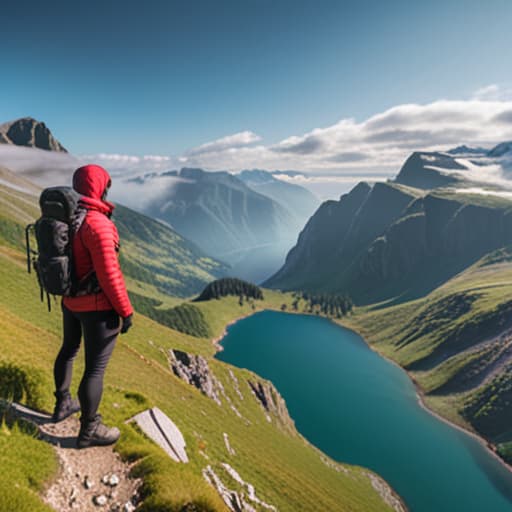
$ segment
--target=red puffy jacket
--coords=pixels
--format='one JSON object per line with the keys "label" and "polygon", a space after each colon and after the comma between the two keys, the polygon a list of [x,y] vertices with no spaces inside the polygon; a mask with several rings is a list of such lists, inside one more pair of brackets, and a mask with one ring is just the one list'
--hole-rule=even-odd
{"label": "red puffy jacket", "polygon": [[114,208],[113,204],[102,199],[105,190],[109,187],[111,180],[107,171],[98,165],[86,165],[76,170],[73,176],[73,188],[83,196],[79,203],[88,210],[83,224],[73,239],[73,254],[75,270],[79,280],[94,270],[97,276],[101,289],[101,293],[72,297],[63,297],[63,303],[69,310],[79,312],[108,310],[113,309],[122,317],[127,317],[133,313],[118,259],[119,245],[119,236],[116,227],[110,218]]}

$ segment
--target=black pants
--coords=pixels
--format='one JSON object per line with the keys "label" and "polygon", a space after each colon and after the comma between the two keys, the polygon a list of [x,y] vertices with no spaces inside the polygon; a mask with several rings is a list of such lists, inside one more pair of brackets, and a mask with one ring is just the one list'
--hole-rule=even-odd
{"label": "black pants", "polygon": [[92,420],[97,413],[103,390],[103,379],[105,370],[115,345],[116,339],[120,329],[120,319],[115,310],[86,312],[72,312],[62,304],[63,320],[63,343],[55,362],[54,367],[55,386],[57,393],[68,393],[71,382],[74,360],[79,350],[83,332],[85,352],[85,370],[79,388],[78,393],[81,409],[82,421]]}

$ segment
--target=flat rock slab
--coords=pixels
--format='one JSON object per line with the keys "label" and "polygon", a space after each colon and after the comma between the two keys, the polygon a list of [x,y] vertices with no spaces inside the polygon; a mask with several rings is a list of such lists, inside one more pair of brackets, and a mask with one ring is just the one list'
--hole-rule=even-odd
{"label": "flat rock slab", "polygon": [[159,408],[154,407],[136,415],[129,421],[135,421],[144,433],[162,448],[174,461],[187,463],[189,460],[185,450],[186,444],[183,435],[179,429],[168,416],[163,413]]}

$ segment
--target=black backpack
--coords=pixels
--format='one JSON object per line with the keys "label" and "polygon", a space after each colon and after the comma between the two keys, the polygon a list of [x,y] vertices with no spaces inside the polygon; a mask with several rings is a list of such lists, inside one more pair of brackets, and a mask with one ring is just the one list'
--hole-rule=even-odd
{"label": "black backpack", "polygon": [[[26,228],[27,268],[30,274],[32,265],[37,275],[41,291],[41,301],[46,291],[49,312],[51,310],[50,295],[71,296],[88,293],[98,293],[96,276],[89,275],[79,282],[74,272],[72,246],[73,236],[78,232],[87,214],[87,210],[79,205],[80,194],[70,187],[52,187],[42,190],[39,201],[42,216],[33,224],[29,224]],[[30,232],[33,228],[37,242],[37,251],[32,250],[30,246]]]}

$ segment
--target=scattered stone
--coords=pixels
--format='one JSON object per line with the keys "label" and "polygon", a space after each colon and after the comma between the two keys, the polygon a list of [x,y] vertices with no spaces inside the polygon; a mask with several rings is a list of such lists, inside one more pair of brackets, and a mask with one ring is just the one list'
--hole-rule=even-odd
{"label": "scattered stone", "polygon": [[120,481],[119,477],[116,474],[112,474],[108,479],[108,485],[111,485],[109,486],[114,487],[118,485]]}
{"label": "scattered stone", "polygon": [[[245,493],[242,491],[235,491],[228,488],[214,471],[209,464],[202,472],[203,476],[207,482],[215,488],[229,509],[233,512],[256,512],[255,508],[245,500]],[[276,512],[277,508],[257,498],[254,487],[242,479],[236,470],[224,462],[222,466],[235,482],[247,490],[249,500],[259,505],[259,507]]]}
{"label": "scattered stone", "polygon": [[104,495],[96,495],[95,497],[94,495],[93,501],[96,506],[103,506],[107,504],[108,500],[108,498]]}
{"label": "scattered stone", "polygon": [[232,370],[233,369],[228,369],[228,372],[230,376],[234,383],[234,387],[235,391],[241,400],[245,399],[239,387],[239,382],[236,376]]}
{"label": "scattered stone", "polygon": [[164,414],[160,409],[154,407],[136,415],[130,421],[135,421],[142,431],[163,449],[171,458],[177,462],[188,462],[189,460],[185,450],[186,444],[182,433],[169,417]]}
{"label": "scattered stone", "polygon": [[348,474],[348,472],[347,468],[333,461],[322,455],[320,458],[321,460],[324,464],[337,472],[342,472],[346,474]]}
{"label": "scattered stone", "polygon": [[240,418],[245,419],[235,406],[231,404],[230,407],[236,415]]}
{"label": "scattered stone", "polygon": [[366,471],[366,474],[370,480],[373,487],[379,494],[384,501],[396,512],[406,512],[407,510],[402,502],[392,489],[383,479],[372,473]]}
{"label": "scattered stone", "polygon": [[124,511],[122,512],[134,512],[136,509],[135,505],[130,501],[129,501],[125,503],[122,510]]}
{"label": "scattered stone", "polygon": [[231,446],[229,442],[229,438],[227,433],[223,433],[223,436],[226,448],[229,454],[234,456],[236,453],[234,449]]}
{"label": "scattered stone", "polygon": [[[52,422],[50,415],[40,412],[13,402],[12,407],[18,416],[36,426],[39,431],[39,437],[53,446],[59,462],[59,472],[52,484],[47,487],[41,497],[45,504],[52,510],[59,512],[77,511],[82,512],[92,512],[100,510],[110,511],[114,504],[114,500],[119,505],[118,512],[122,511],[122,504],[130,500],[134,504],[140,500],[137,490],[143,482],[138,478],[129,478],[134,463],[122,461],[119,455],[111,447],[95,447],[85,450],[76,450],[76,435],[80,427],[78,418],[74,416],[56,424]],[[109,477],[114,474],[119,477],[119,483],[114,487],[108,487],[108,492],[103,493],[98,489],[102,478],[106,473]],[[106,504],[102,505],[106,498]]]}
{"label": "scattered stone", "polygon": [[77,499],[78,493],[76,487],[73,487],[69,497],[69,501],[68,502],[69,506],[73,507],[75,504]]}
{"label": "scattered stone", "polygon": [[242,486],[247,488],[248,497],[251,501],[268,510],[277,511],[276,507],[268,504],[259,499],[256,495],[254,486],[249,483],[244,481],[235,469],[226,463],[221,463],[223,467],[227,472],[236,482]]}

